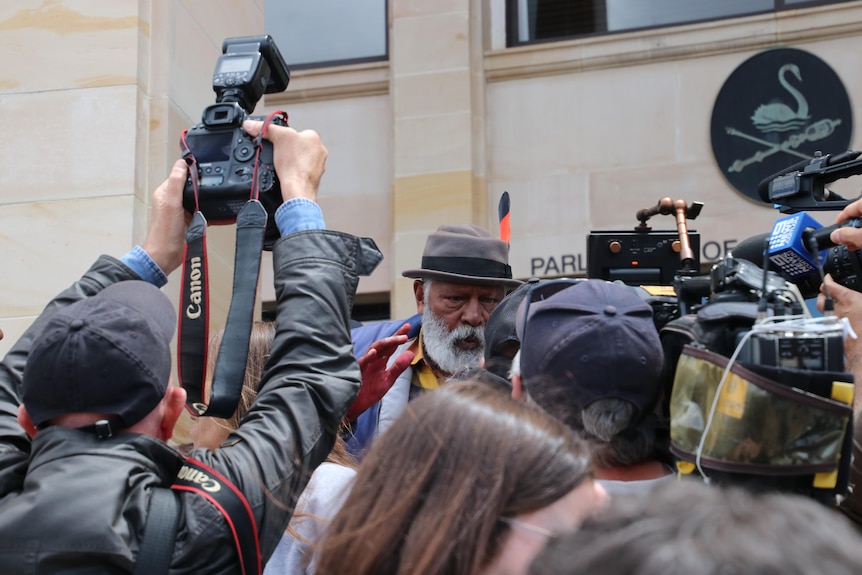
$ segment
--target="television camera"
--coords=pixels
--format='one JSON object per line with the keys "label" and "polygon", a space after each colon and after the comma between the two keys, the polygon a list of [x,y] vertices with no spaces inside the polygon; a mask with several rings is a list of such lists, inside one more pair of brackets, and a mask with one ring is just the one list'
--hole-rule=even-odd
{"label": "television camera", "polygon": [[[781,312],[792,312],[786,292],[792,289],[774,272],[765,273],[754,263],[745,259],[728,256],[714,265],[708,274],[701,274],[700,255],[700,236],[695,230],[689,229],[687,221],[695,219],[703,210],[703,202],[694,202],[689,205],[685,200],[663,197],[655,206],[638,210],[635,215],[639,224],[630,230],[591,231],[587,238],[587,277],[614,281],[621,281],[642,291],[641,295],[653,306],[656,327],[660,329],[670,321],[696,311],[706,303],[720,301],[757,302],[763,289],[768,303],[781,305]],[[654,230],[646,223],[655,215],[673,215],[677,230]]]}
{"label": "television camera", "polygon": [[[766,234],[741,242],[733,252],[712,266],[707,274],[701,274],[697,257],[698,236],[685,225],[700,213],[702,204],[662,198],[655,207],[637,210],[638,226],[629,231],[591,231],[588,237],[588,276],[622,281],[638,289],[653,308],[665,353],[664,394],[658,413],[667,421],[670,447],[681,473],[700,473],[706,480],[744,485],[755,490],[792,491],[832,505],[847,494],[852,447],[852,375],[844,372],[843,340],[852,330],[847,322],[830,314],[812,319],[803,300],[818,292],[824,269],[844,285],[856,289],[860,267],[859,254],[828,242],[830,232],[800,210],[842,209],[851,202],[826,189],[826,183],[861,172],[860,152],[849,152],[834,157],[818,156],[772,177],[760,185],[761,195],[795,218]],[[645,223],[655,215],[674,215],[677,231],[653,232]],[[799,258],[811,268],[795,276],[789,272],[801,268]]]}

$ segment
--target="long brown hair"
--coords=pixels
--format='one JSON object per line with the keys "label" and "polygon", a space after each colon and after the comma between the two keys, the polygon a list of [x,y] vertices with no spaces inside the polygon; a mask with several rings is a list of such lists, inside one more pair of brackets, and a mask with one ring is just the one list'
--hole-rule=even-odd
{"label": "long brown hair", "polygon": [[[274,321],[255,321],[251,330],[246,368],[241,395],[237,408],[229,419],[211,418],[213,423],[231,431],[236,430],[239,426],[242,418],[250,408],[256,397],[265,366],[270,357],[270,353],[276,330]],[[326,461],[350,467],[356,467],[355,460],[350,456],[345,442],[338,433],[333,447]],[[224,330],[220,329],[211,336],[209,342],[207,367],[210,377],[214,372],[217,355],[224,335]]]}
{"label": "long brown hair", "polygon": [[[240,399],[236,409],[231,417],[226,419],[214,418],[212,419],[220,425],[231,431],[238,428],[241,419],[250,408],[257,394],[264,367],[270,356],[270,352],[275,333],[275,326],[273,322],[267,321],[254,321],[250,336],[246,367]],[[207,372],[211,378],[214,372],[217,357],[224,335],[224,329],[220,329],[210,337],[208,346],[207,363]]]}
{"label": "long brown hair", "polygon": [[361,464],[354,485],[341,510],[331,522],[321,546],[317,574],[474,574],[494,558],[509,527],[500,519],[543,508],[566,495],[591,473],[589,447],[569,429],[537,408],[512,399],[508,394],[477,381],[451,382],[410,402],[405,413],[377,440]]}

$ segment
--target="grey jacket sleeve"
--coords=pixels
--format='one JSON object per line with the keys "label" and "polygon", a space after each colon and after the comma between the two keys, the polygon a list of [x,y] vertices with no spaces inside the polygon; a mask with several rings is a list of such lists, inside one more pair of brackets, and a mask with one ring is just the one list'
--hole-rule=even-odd
{"label": "grey jacket sleeve", "polygon": [[361,374],[353,352],[349,328],[350,313],[359,275],[370,274],[383,257],[372,240],[331,231],[315,230],[291,234],[276,242],[273,254],[275,285],[277,300],[277,329],[270,359],[265,369],[258,397],[236,430],[220,448],[210,451],[197,449],[191,455],[220,472],[233,482],[246,497],[257,522],[262,560],[266,561],[275,549],[291,517],[297,498],[314,470],[325,458],[331,449],[342,418],[358,392]]}
{"label": "grey jacket sleeve", "polygon": [[17,422],[17,413],[21,395],[20,386],[23,372],[32,343],[52,316],[61,308],[81,299],[94,295],[109,285],[121,281],[132,279],[140,279],[129,267],[113,257],[102,255],[79,280],[51,300],[34,322],[11,348],[0,364],[0,496],[18,487],[25,471],[30,445],[29,439]]}

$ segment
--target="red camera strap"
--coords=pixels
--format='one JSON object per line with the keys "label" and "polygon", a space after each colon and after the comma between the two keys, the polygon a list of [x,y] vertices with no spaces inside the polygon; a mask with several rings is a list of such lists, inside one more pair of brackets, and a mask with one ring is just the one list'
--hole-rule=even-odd
{"label": "red camera strap", "polygon": [[246,498],[235,485],[214,469],[195,459],[187,458],[179,472],[171,489],[197,493],[213,503],[225,518],[232,533],[240,560],[241,571],[242,575],[260,575],[262,571],[258,533],[256,521]]}

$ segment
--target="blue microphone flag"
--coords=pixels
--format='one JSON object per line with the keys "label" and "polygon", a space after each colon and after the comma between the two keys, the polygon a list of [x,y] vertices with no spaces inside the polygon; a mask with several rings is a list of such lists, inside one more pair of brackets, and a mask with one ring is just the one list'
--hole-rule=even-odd
{"label": "blue microphone flag", "polygon": [[777,220],[770,235],[768,249],[770,262],[782,271],[782,275],[791,280],[817,273],[818,268],[816,259],[810,252],[805,244],[805,232],[821,228],[821,224],[805,212],[800,212]]}

